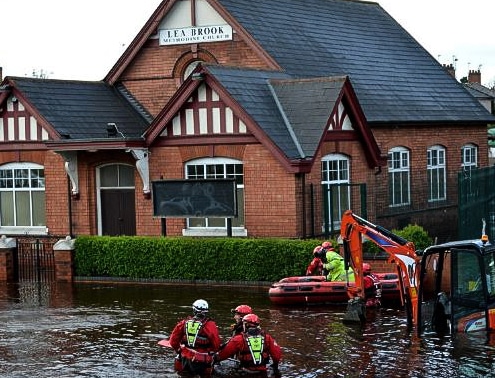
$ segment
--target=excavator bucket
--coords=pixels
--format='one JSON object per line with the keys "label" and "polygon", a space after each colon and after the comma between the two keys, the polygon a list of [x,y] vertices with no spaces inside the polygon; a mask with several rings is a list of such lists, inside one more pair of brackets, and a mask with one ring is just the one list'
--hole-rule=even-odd
{"label": "excavator bucket", "polygon": [[361,324],[365,323],[366,317],[366,312],[365,303],[363,299],[359,297],[348,300],[346,312],[344,315],[343,322],[352,323],[361,323]]}

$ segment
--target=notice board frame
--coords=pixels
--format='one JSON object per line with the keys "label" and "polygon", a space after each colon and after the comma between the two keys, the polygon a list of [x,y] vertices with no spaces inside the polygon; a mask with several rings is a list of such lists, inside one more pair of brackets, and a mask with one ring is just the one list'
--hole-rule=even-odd
{"label": "notice board frame", "polygon": [[237,188],[235,179],[170,179],[166,180],[152,181],[153,216],[163,218],[226,218],[230,219],[238,216]]}

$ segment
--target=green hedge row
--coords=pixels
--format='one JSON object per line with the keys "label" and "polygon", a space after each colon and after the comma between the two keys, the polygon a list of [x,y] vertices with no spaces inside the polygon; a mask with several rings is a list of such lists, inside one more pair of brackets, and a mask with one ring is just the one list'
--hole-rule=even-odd
{"label": "green hedge row", "polygon": [[312,252],[315,246],[320,244],[321,240],[254,239],[224,238],[205,238],[165,237],[126,237],[78,236],[75,242],[75,275],[79,277],[109,277],[137,279],[239,281],[276,281],[287,276],[304,275],[307,266],[313,257]]}
{"label": "green hedge row", "polygon": [[[79,277],[105,277],[137,279],[237,281],[260,281],[273,282],[288,276],[304,275],[308,264],[313,258],[312,252],[315,246],[320,245],[321,240],[262,239],[234,238],[132,237],[78,236],[75,242],[75,275]],[[414,242],[419,250],[431,244],[431,240],[421,226],[411,225],[401,230],[394,230],[394,233]],[[387,254],[382,251],[372,242],[366,242],[364,246],[365,259],[387,259]],[[332,244],[336,247],[336,241],[332,239]]]}

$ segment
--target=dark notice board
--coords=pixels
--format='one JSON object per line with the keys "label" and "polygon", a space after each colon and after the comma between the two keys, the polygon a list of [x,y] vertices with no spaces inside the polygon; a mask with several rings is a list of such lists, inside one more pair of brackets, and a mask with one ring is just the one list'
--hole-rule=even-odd
{"label": "dark notice board", "polygon": [[152,193],[154,217],[200,218],[215,217],[232,218],[237,217],[237,205],[236,184],[234,179],[207,179],[203,180],[162,180],[152,182]]}

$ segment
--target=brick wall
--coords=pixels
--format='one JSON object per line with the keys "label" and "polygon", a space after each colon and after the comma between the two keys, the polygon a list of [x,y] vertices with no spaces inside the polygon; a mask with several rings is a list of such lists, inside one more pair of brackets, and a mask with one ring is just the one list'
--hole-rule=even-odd
{"label": "brick wall", "polygon": [[224,42],[217,42],[194,45],[159,46],[157,39],[147,41],[144,47],[127,68],[120,79],[128,89],[150,113],[156,116],[181,84],[183,70],[191,61],[199,59],[209,63],[218,63],[223,65],[238,66],[265,69],[270,68],[261,55],[250,46],[240,39],[238,34],[234,34],[234,40],[228,44]]}

